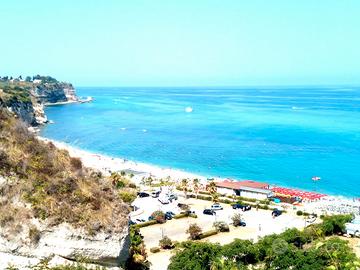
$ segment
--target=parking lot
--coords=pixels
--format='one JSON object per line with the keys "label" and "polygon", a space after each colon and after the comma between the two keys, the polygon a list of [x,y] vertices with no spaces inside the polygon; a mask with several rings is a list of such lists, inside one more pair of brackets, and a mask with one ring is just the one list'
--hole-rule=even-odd
{"label": "parking lot", "polygon": [[221,244],[229,243],[236,238],[257,240],[258,237],[273,233],[279,233],[289,228],[303,228],[305,224],[304,218],[289,214],[283,214],[279,217],[273,218],[270,210],[259,210],[253,209],[249,211],[234,210],[230,205],[225,204],[221,204],[224,209],[216,211],[217,215],[204,215],[203,210],[211,206],[212,202],[194,199],[185,199],[180,197],[179,200],[164,205],[159,202],[157,198],[147,197],[145,198],[138,198],[134,203],[141,208],[137,211],[137,215],[132,217],[133,221],[138,218],[147,220],[151,213],[157,210],[165,211],[171,211],[177,214],[181,211],[177,206],[179,202],[188,204],[193,211],[197,214],[198,218],[185,218],[168,220],[165,224],[158,224],[141,228],[141,232],[144,237],[144,241],[147,249],[154,247],[159,245],[159,240],[165,235],[176,241],[184,241],[188,239],[187,229],[191,223],[196,223],[205,231],[212,230],[214,221],[224,221],[229,224],[233,215],[237,212],[242,214],[243,218],[247,225],[246,227],[236,227],[230,226],[230,232],[222,233],[206,238],[203,241],[217,242]]}

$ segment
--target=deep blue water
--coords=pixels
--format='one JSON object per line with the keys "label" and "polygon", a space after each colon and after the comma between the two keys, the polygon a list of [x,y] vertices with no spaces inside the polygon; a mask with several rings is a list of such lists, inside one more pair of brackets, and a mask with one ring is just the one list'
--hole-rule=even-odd
{"label": "deep blue water", "polygon": [[[76,104],[48,107],[45,112],[54,123],[46,126],[42,131],[43,136],[69,143],[87,150],[168,167],[177,168],[209,176],[232,177],[238,179],[253,179],[280,185],[295,187],[329,193],[360,197],[360,87],[254,88],[94,88],[77,88],[78,96],[94,96],[95,102],[86,104]],[[322,180],[315,183],[310,178],[315,175],[321,176]],[[185,111],[185,107],[193,107],[193,112],[189,113]]]}

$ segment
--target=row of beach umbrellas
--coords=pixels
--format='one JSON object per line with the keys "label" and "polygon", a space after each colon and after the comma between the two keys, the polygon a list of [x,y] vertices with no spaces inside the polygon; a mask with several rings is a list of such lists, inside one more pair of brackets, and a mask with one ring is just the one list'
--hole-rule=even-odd
{"label": "row of beach umbrellas", "polygon": [[306,200],[313,201],[318,200],[328,195],[324,194],[322,194],[314,192],[298,190],[296,189],[279,187],[275,187],[271,189],[273,190],[272,191],[277,194],[280,195],[292,197],[297,197],[303,199],[301,200]]}

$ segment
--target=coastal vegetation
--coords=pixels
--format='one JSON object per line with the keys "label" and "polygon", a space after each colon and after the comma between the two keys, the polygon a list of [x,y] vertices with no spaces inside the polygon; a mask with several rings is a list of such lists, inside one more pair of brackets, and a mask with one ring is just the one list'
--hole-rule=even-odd
{"label": "coastal vegetation", "polygon": [[38,140],[33,134],[29,132],[26,125],[13,117],[11,113],[4,109],[0,109],[0,179],[2,176],[3,182],[0,186],[0,226],[3,231],[7,231],[9,236],[27,229],[29,238],[34,245],[41,239],[41,229],[35,224],[31,224],[31,220],[35,219],[48,226],[55,226],[62,223],[67,223],[76,228],[83,228],[88,235],[93,235],[101,231],[114,232],[122,232],[127,226],[129,209],[128,202],[132,201],[132,196],[124,195],[121,190],[133,195],[133,190],[125,176],[120,176],[125,185],[120,188],[114,185],[110,178],[103,176],[100,172],[84,167],[81,161],[77,158],[70,157],[67,151],[58,149],[51,143],[46,143]]}
{"label": "coastal vegetation", "polygon": [[130,241],[129,258],[127,261],[126,265],[126,269],[130,269],[143,270],[149,269],[150,265],[150,263],[147,259],[147,255],[144,242],[143,237],[140,233],[140,232],[139,228],[135,226],[131,226],[130,229]]}
{"label": "coastal vegetation", "polygon": [[[168,268],[169,270],[188,269],[217,269],[222,270],[229,269],[269,269],[273,270],[278,269],[310,269],[308,270],[338,269],[355,270],[360,266],[360,262],[346,241],[334,236],[343,231],[345,224],[352,217],[345,215],[324,217],[322,224],[311,225],[302,231],[295,229],[289,229],[280,234],[274,234],[263,237],[257,242],[246,240],[235,239],[232,243],[222,246],[215,244],[204,242],[195,242],[189,241],[179,244]],[[199,233],[195,237],[199,239]]]}

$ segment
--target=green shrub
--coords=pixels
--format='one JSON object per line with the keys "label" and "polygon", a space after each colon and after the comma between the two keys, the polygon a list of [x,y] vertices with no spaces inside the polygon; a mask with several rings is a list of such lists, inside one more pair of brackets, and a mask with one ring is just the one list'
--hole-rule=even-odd
{"label": "green shrub", "polygon": [[219,232],[216,230],[210,230],[205,232],[204,232],[199,235],[198,238],[199,239],[203,239],[217,234]]}
{"label": "green shrub", "polygon": [[299,210],[295,213],[299,216],[302,216],[303,214],[304,213],[300,210]]}
{"label": "green shrub", "polygon": [[160,252],[160,248],[158,247],[154,247],[150,248],[150,250],[151,253],[156,253]]}
{"label": "green shrub", "polygon": [[124,190],[120,190],[119,193],[118,193],[123,202],[127,203],[131,203],[136,199],[137,195],[135,191],[131,190],[130,191]]}
{"label": "green shrub", "polygon": [[185,214],[178,214],[173,217],[175,219],[180,219],[188,216]]}
{"label": "green shrub", "polygon": [[149,221],[144,222],[134,225],[134,227],[139,228],[150,226],[158,223],[157,222],[156,220],[151,220]]}
{"label": "green shrub", "polygon": [[174,246],[171,239],[169,237],[165,236],[160,240],[159,241],[159,246],[164,249],[172,249]]}

